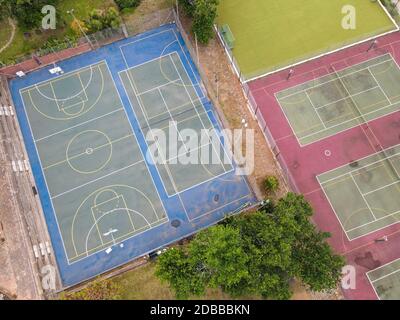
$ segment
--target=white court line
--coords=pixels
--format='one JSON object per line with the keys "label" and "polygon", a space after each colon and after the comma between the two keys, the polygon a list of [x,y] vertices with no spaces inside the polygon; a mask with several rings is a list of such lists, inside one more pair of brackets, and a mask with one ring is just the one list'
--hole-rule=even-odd
{"label": "white court line", "polygon": [[[335,125],[329,127],[329,129],[331,129],[356,120],[363,120],[364,117],[377,112],[377,111],[381,111],[385,109],[387,109],[394,106],[398,104],[400,104],[400,102],[397,103],[391,104],[374,110],[366,113],[363,113],[362,116],[358,116],[347,120]],[[300,143],[301,146],[305,146],[325,139],[332,136],[336,135],[342,132],[347,131],[353,128],[359,127],[361,125],[387,116],[391,114],[399,112],[400,110],[396,110],[394,111],[386,114],[382,116],[378,117],[375,118],[348,128],[344,130],[330,134],[327,136],[315,141],[311,142],[312,143],[302,144]],[[326,132],[326,130],[321,130],[305,136],[300,137],[300,139],[304,139],[320,133]]]}
{"label": "white court line", "polygon": [[[189,190],[211,180],[216,179],[225,174],[232,172],[234,169],[231,165],[232,169],[228,171],[226,171],[221,159],[220,157],[220,163],[224,171],[225,172],[220,175],[215,176],[212,178],[204,181],[189,188],[179,191],[176,187],[176,192],[168,197],[172,197],[178,194]],[[184,84],[184,82],[179,71],[176,66],[175,63],[171,57],[175,53],[181,62],[181,60],[178,53],[175,51],[163,56],[159,57],[159,59],[166,57],[170,57],[171,61],[175,68],[177,73],[180,77],[181,82]],[[190,103],[195,107],[194,100],[192,99],[190,94],[187,89],[185,85],[184,87],[191,101]],[[200,121],[201,121],[203,128],[207,129],[206,128],[196,108],[194,108]],[[135,66],[131,68],[127,69],[129,70],[122,71],[128,73],[128,80],[132,80],[128,71],[137,67]],[[197,97],[196,101],[202,102],[203,97],[202,99],[198,94],[196,90],[195,90]],[[204,107],[202,103],[205,112],[201,114],[209,113]],[[225,148],[222,144],[222,142],[220,142],[225,153],[226,154]],[[149,127],[148,119],[144,119]],[[152,59],[151,62],[157,61],[157,59]],[[138,98],[135,89],[135,94],[139,101],[139,96]],[[186,71],[185,67],[182,65],[183,69]],[[186,73],[186,74],[190,80],[190,76]],[[211,120],[209,120],[211,125],[213,126]],[[214,151],[218,155],[219,153],[215,151],[214,145]],[[171,175],[170,179],[174,180]],[[164,189],[167,190],[165,186],[164,184]],[[163,156],[165,161],[167,159]],[[144,109],[141,107],[142,111]],[[231,158],[228,156],[229,160]],[[166,173],[170,176],[168,172]]]}
{"label": "white court line", "polygon": [[392,104],[392,103],[385,91],[383,89],[381,85],[372,71],[370,67],[368,67],[368,70],[371,75],[384,95],[386,99],[387,99],[390,104]]}
{"label": "white court line", "polygon": [[[373,223],[375,223],[390,217],[396,215],[400,213],[400,210],[392,213],[388,214],[373,221],[367,222],[358,226],[347,230],[346,232],[350,232],[364,227]],[[385,226],[375,230],[373,230],[361,236],[360,237],[364,236],[382,229],[384,229],[394,224],[396,224],[400,222],[400,221],[398,221],[391,224]],[[355,238],[351,240],[358,239],[356,238]]]}
{"label": "white court line", "polygon": [[[326,104],[315,108],[318,109],[316,110],[324,108],[342,101],[344,101],[350,98],[351,97],[345,97],[343,98],[342,98],[332,102]],[[370,88],[352,95],[352,97],[358,96],[373,90],[376,89],[380,88],[379,86],[375,86],[375,87]],[[388,100],[389,104],[391,104],[390,100]]]}
{"label": "white court line", "polygon": [[98,66],[99,67],[103,64],[107,64],[105,59],[103,59],[92,64],[78,68],[66,73],[58,75],[52,78],[38,82],[34,84],[20,89],[20,93],[24,93],[29,90],[36,89],[36,86],[41,85],[45,85],[56,80],[58,80],[61,78],[71,76],[80,72],[81,70],[86,69],[90,69],[94,66]]}
{"label": "white court line", "polygon": [[400,181],[396,181],[394,182],[393,182],[389,184],[385,185],[381,187],[368,192],[363,194],[364,196],[368,196],[369,195],[377,192],[392,186],[396,184],[400,184]]}
{"label": "white court line", "polygon": [[[369,167],[373,165],[385,162],[385,161],[393,158],[400,155],[400,152],[389,156],[388,156],[384,158],[362,166],[362,167],[354,169],[351,170],[342,174],[338,175],[333,178],[331,178],[322,182],[321,184],[324,184],[337,180],[337,179],[347,175],[348,174],[352,174],[361,170]],[[344,167],[348,167],[349,165],[350,164],[346,164],[346,165],[332,169],[317,176],[321,176],[332,171],[334,171]],[[362,159],[358,160],[358,162],[369,157],[380,154],[382,152],[383,154],[383,151],[381,151]]]}
{"label": "white court line", "polygon": [[[175,37],[176,41],[177,41],[190,68],[191,69],[195,79],[196,79],[197,83],[193,83],[193,81],[191,81],[194,87],[195,86],[199,86],[200,88],[199,80],[196,74],[193,70],[192,65],[189,60],[184,49],[183,49],[181,44],[175,32],[175,30],[171,29],[165,31],[163,32],[167,32],[172,31]],[[120,47],[121,54],[123,58],[128,69],[124,71],[122,71],[118,72],[121,79],[121,76],[122,72],[126,72],[129,80],[129,75],[127,70],[132,69],[131,68],[129,64],[128,64],[125,56],[123,50],[122,52],[122,47],[126,46],[133,43],[144,40],[145,39],[139,39],[135,41]],[[250,190],[247,182],[242,176],[242,180],[246,183],[248,189]],[[186,212],[186,209],[183,203],[182,199],[180,199],[181,202],[184,209]],[[212,212],[214,211],[212,209],[210,212],[203,215],[203,216]],[[136,111],[132,108],[134,114],[136,115]],[[225,154],[226,154],[226,150],[224,146],[223,150],[224,149]],[[233,167],[232,170],[227,172],[231,172],[235,169]],[[188,216],[188,221],[193,221],[189,218]],[[200,100],[205,98],[205,96],[203,96]],[[199,96],[197,90],[196,91],[196,92],[199,98]],[[143,63],[144,64],[150,61],[150,60]],[[202,94],[204,94],[203,90],[201,90]],[[137,66],[141,65],[139,65],[133,66],[133,68]],[[250,194],[250,193],[246,196],[247,198]],[[138,119],[137,115],[135,119]],[[228,154],[228,158],[230,159],[230,157]],[[160,173],[158,172],[160,177],[161,177]],[[161,183],[163,184],[162,180],[161,178]],[[185,67],[184,70],[187,72]],[[180,195],[178,194],[179,198],[180,198]],[[210,119],[211,125],[212,123]],[[158,171],[157,166],[156,169]],[[165,185],[164,188],[166,190]],[[190,76],[189,79],[191,79]],[[209,112],[208,110],[207,113]],[[146,164],[147,166],[147,161]],[[157,191],[158,193],[158,188]]]}
{"label": "white court line", "polygon": [[312,101],[308,93],[306,91],[305,93],[310,103],[313,108],[313,109],[320,121],[324,128],[327,129],[327,128],[318,111]]}
{"label": "white court line", "polygon": [[[182,78],[181,74],[180,74],[176,65],[173,59],[170,56],[171,61],[173,64],[175,68],[175,69],[179,75],[184,87],[187,94],[192,104],[204,129],[206,129],[206,127],[201,117],[191,96]],[[226,171],[221,159],[220,157],[220,163],[225,173],[226,173]],[[186,70],[178,54],[177,53],[180,62],[184,70],[186,71]],[[219,155],[218,151],[216,150],[214,144],[212,144],[213,150],[217,153],[215,154]],[[197,98],[200,99],[200,98],[196,90],[194,90],[196,93]],[[186,72],[186,75],[191,82],[189,74]],[[210,141],[211,139],[207,131],[207,135],[209,139]],[[206,111],[203,105],[202,105],[205,111]],[[224,147],[223,148],[225,151]]]}
{"label": "white court line", "polygon": [[[179,109],[183,107],[185,107],[193,103],[189,102],[188,103],[182,104],[176,107],[168,109],[171,111],[174,111]],[[155,118],[157,118],[161,116],[161,115],[168,114],[168,111],[159,114],[155,116],[149,117],[147,118],[149,121]],[[202,102],[202,100],[196,100],[196,102]],[[207,113],[210,111],[205,111],[207,112],[200,113],[203,114]],[[191,119],[195,117],[196,116],[188,118],[189,119]],[[192,109],[186,111],[190,112]],[[165,119],[160,120],[163,121],[165,121]],[[182,122],[186,120],[181,121]]]}
{"label": "white court line", "polygon": [[390,59],[377,63],[368,66],[349,73],[342,76],[339,75],[334,78],[324,82],[319,83],[319,79],[327,77],[331,77],[334,73],[328,73],[328,74],[305,82],[286,89],[282,91],[277,92],[278,95],[286,91],[291,91],[295,88],[301,86],[305,86],[310,83],[314,82],[318,82],[318,84],[309,87],[304,89],[299,90],[293,93],[278,98],[280,99],[284,99],[305,91],[312,90],[319,87],[323,86],[328,83],[336,81],[347,77],[361,72],[367,70],[371,67],[374,67],[392,61],[393,63],[393,59],[390,54],[386,54],[381,56],[367,60],[359,64],[355,64],[348,67],[339,71],[343,73],[345,71],[353,68],[361,64],[371,62],[369,61],[377,60],[382,57],[389,55]]}
{"label": "white court line", "polygon": [[[305,59],[287,66],[282,67],[251,78],[247,80],[243,81],[244,83],[248,83],[255,80],[263,78],[269,75],[301,65],[311,61],[319,59],[344,50],[350,48],[355,47],[368,42],[388,35],[399,31],[400,27],[384,5],[380,0],[378,3],[387,16],[393,24],[394,29],[383,33],[382,34],[374,35],[358,42],[343,46],[338,48],[312,57],[307,59]],[[242,80],[238,74],[238,76],[241,82]],[[355,55],[358,56],[359,54]]]}
{"label": "white court line", "polygon": [[[396,145],[392,146],[385,149],[382,151],[374,153],[376,154],[371,154],[358,159],[357,162],[359,162],[365,160],[369,158],[375,158],[380,154],[384,155],[384,152],[388,152],[391,150],[395,150],[400,147],[400,143]],[[348,163],[338,167],[328,170],[318,175],[317,177],[324,175],[331,172],[335,171],[340,168],[344,168],[349,166],[349,164]],[[399,150],[399,151],[393,155],[386,158],[390,158],[397,155],[400,155],[400,148]],[[382,160],[383,159],[379,160],[382,161]],[[325,183],[325,182],[326,181],[322,182]],[[374,162],[377,163],[379,162]]]}
{"label": "white court line", "polygon": [[184,144],[184,140],[180,133],[179,129],[178,129],[176,121],[174,121],[173,117],[170,111],[162,93],[160,89],[157,89],[161,97],[171,119],[171,123],[172,122],[181,141],[187,153],[188,151],[188,150],[185,143]]}
{"label": "white court line", "polygon": [[400,272],[400,269],[398,269],[385,275],[372,281],[371,282],[373,283],[381,280],[391,276],[399,272]]}
{"label": "white court line", "polygon": [[350,176],[357,189],[363,200],[369,210],[375,221],[377,220],[376,216],[374,214],[372,209],[364,196],[362,192],[353,175],[350,172]]}
{"label": "white court line", "polygon": [[123,107],[120,108],[105,114],[88,120],[75,125],[62,130],[49,135],[38,139],[34,139],[35,142],[39,142],[46,139],[59,134],[78,127],[89,123],[100,119],[104,117],[106,117],[110,115],[123,110]]}
{"label": "white court line", "polygon": [[143,162],[144,161],[143,159],[129,165],[111,172],[98,178],[97,178],[73,188],[58,194],[51,197],[51,199],[54,199],[74,191],[91,184],[98,181],[115,174],[125,170],[135,165]]}
{"label": "white court line", "polygon": [[[345,129],[327,135],[317,140],[310,142],[306,143],[302,143],[303,140],[316,135],[328,132],[325,130],[319,130],[307,135],[303,136],[299,136],[299,135],[292,125],[292,120],[286,112],[285,108],[281,105],[281,99],[276,96],[285,91],[274,93],[275,98],[284,114],[287,121],[298,143],[302,148],[309,145],[323,140],[327,138],[360,126],[360,124],[355,125]],[[352,121],[359,120],[364,117],[394,106],[399,103],[395,103],[391,104],[390,100],[388,98],[389,105],[382,107],[366,113],[362,113],[362,116],[358,116],[347,120],[335,125],[329,127],[328,129],[336,128]],[[358,65],[367,63],[370,61],[375,60],[381,57],[390,56],[390,59],[384,61],[375,65],[369,66],[365,69],[378,65],[385,63],[389,61],[394,62],[400,71],[400,67],[394,59],[390,53],[365,61],[342,70],[341,71],[350,69]],[[327,76],[326,75],[295,86],[285,90],[289,90],[298,86],[303,86],[308,83]],[[295,95],[302,92],[307,90],[312,89],[317,86],[314,86],[297,92],[292,94],[291,95]],[[399,111],[397,109],[396,111],[390,112],[381,117],[388,116]],[[369,121],[375,120],[381,118],[380,116]],[[355,73],[365,70],[361,69],[354,72]],[[290,95],[283,97],[282,100],[290,96]],[[343,98],[346,99],[351,98],[350,94],[349,97]],[[328,82],[336,80],[334,78]],[[343,77],[353,74],[350,73]],[[331,73],[327,75],[333,75]],[[339,78],[341,77],[337,76]]]}
{"label": "white court line", "polygon": [[[190,218],[187,212],[182,199],[181,198],[178,192],[177,187],[170,171],[168,165],[164,165],[164,168],[167,170],[167,174],[170,179],[170,181],[179,199],[187,217],[188,221],[190,221]],[[130,70],[125,70],[126,74],[130,83],[131,87],[132,90],[135,95],[140,108],[144,115],[141,99],[141,98],[136,95],[136,89],[134,85],[133,79],[131,79]],[[164,161],[166,161],[166,157],[163,153],[162,150],[159,145],[157,140],[156,140],[152,131],[150,131],[151,134],[162,157],[163,157]],[[161,175],[156,165],[155,167],[157,170],[162,184],[166,193],[168,194],[168,190],[165,186]],[[148,126],[149,126],[149,124],[147,118],[145,118],[145,120]],[[155,163],[154,159],[153,159],[153,163]],[[152,159],[154,157],[151,155]],[[132,108],[133,110],[133,105]]]}
{"label": "white court line", "polygon": [[[365,223],[353,228],[347,230],[344,226],[329,197],[324,187],[324,184],[334,181],[349,174],[352,175],[354,172],[381,162],[383,162],[389,159],[388,157],[368,164],[360,168],[355,169],[327,180],[323,182],[320,181],[319,177],[326,174],[334,171],[348,166],[348,164],[332,169],[321,174],[316,177],[317,180],[320,185],[320,187],[333,211],[346,236],[349,241],[352,241],[378,231],[399,223],[399,221],[389,224],[377,229],[368,232],[356,237],[352,238],[349,237],[349,233],[353,231],[364,227],[370,224],[375,223],[379,221],[400,213],[400,210],[380,218],[375,218],[376,220]],[[373,157],[383,153],[383,151],[376,153],[372,155],[369,155],[358,160],[359,161],[365,160],[365,159]],[[395,146],[384,150],[394,149],[397,147]],[[397,153],[389,158],[394,157],[398,155]]]}
{"label": "white court line", "polygon": [[156,90],[158,90],[162,88],[171,84],[174,84],[181,80],[180,79],[176,79],[176,80],[169,81],[164,84],[160,85],[144,91],[140,93],[138,93],[138,96],[144,95],[144,94],[155,91]]}
{"label": "white court line", "polygon": [[[382,279],[388,275],[375,279],[376,280],[371,280],[369,276],[369,274],[374,272],[380,269],[386,268],[388,266],[394,264],[400,260],[400,258],[398,258],[394,260],[384,264],[375,269],[371,270],[366,273],[371,283],[375,282]],[[400,271],[400,269],[396,270],[399,271]]]}
{"label": "white court line", "polygon": [[[50,198],[50,202],[52,209],[53,215],[56,221],[57,226],[59,235],[61,236],[61,240],[65,255],[68,265],[75,263],[89,256],[89,255],[81,259],[76,260],[72,261],[74,259],[69,257],[68,252],[65,245],[58,219],[57,215],[51,195],[47,180],[43,170],[43,166],[41,160],[41,156],[37,148],[36,141],[34,137],[31,125],[29,118],[27,114],[26,107],[23,99],[21,98],[25,115],[27,122],[34,145],[39,162],[40,166],[39,168],[43,177],[44,177],[44,181],[48,194]],[[165,209],[164,204],[161,200],[160,196],[156,187],[155,188],[157,196],[161,205],[164,210],[164,218],[158,217],[158,221],[157,223],[161,222],[159,225],[163,224],[162,221],[167,221],[163,223],[167,223],[169,219]],[[107,68],[112,80],[112,84],[114,89],[117,93],[120,100],[121,106],[123,106],[122,99],[119,92],[117,88],[111,72],[105,60],[103,61]],[[144,155],[139,147],[142,157],[142,162],[145,162],[146,167],[153,182],[153,186],[155,186],[155,183],[146,162],[144,160]],[[112,113],[120,111],[122,109],[125,111],[126,119],[130,120],[124,108],[120,108],[100,117],[106,116]],[[62,131],[68,130],[77,126],[96,120],[98,118],[95,118],[66,129]],[[88,65],[79,69],[69,72],[71,74],[76,72],[81,69],[88,68]],[[134,129],[129,121],[128,120],[133,134],[134,133]],[[96,254],[103,249],[100,249],[90,255]],[[138,145],[139,146],[136,135],[132,134],[135,138]],[[20,94],[22,97],[22,89],[20,89]],[[101,64],[99,62],[92,65]],[[49,80],[45,80],[43,82],[49,82]],[[138,233],[133,236],[139,235]],[[59,132],[55,134],[62,133]],[[142,231],[144,232],[148,230]]]}

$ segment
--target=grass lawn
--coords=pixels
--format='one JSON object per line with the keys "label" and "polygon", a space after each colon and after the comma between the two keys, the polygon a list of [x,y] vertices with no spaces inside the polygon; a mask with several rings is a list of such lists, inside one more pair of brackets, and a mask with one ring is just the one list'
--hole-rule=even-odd
{"label": "grass lawn", "polygon": [[[152,262],[126,273],[120,276],[113,278],[113,280],[122,287],[122,293],[121,298],[125,300],[162,300],[166,299],[170,300],[175,298],[173,291],[165,284],[161,283],[159,279],[155,275],[155,263]],[[201,299],[222,300],[231,299],[230,297],[222,292],[218,289],[211,290],[208,290],[205,296],[200,298]],[[256,297],[243,297],[243,299],[256,299]],[[199,299],[199,297],[193,297],[193,299]]]}
{"label": "grass lawn", "polygon": [[10,25],[6,19],[2,20],[0,20],[0,26],[1,24],[2,28],[0,28],[0,48],[2,48],[8,42],[11,35],[12,29],[11,25]]}
{"label": "grass lawn", "polygon": [[[72,18],[66,11],[74,8],[74,13],[77,18],[82,20],[87,18],[91,10],[96,8],[101,9],[107,8],[115,5],[113,0],[64,0],[59,2],[56,9],[61,19],[65,21],[65,26],[63,26],[59,23],[56,30],[48,30],[37,33],[34,31],[30,31],[30,37],[25,37],[23,31],[17,26],[15,37],[12,43],[7,49],[0,53],[0,61],[4,61],[28,54],[41,47],[50,37],[54,37],[62,39],[65,35],[73,33],[69,26],[72,20]],[[4,29],[9,28],[6,20],[4,21],[0,21],[0,43],[2,43],[3,33]]]}
{"label": "grass lawn", "polygon": [[[155,275],[155,262],[150,262],[145,265],[125,273],[112,279],[112,281],[115,281],[122,289],[121,299],[128,300],[154,300],[175,299],[175,296],[172,290],[165,284],[161,283],[159,279]],[[209,289],[204,297],[193,297],[193,299],[220,300],[228,300],[233,298],[218,289]],[[291,288],[294,294],[292,298],[301,300],[305,299],[309,299],[309,295],[301,284],[297,282],[291,284]],[[247,296],[239,298],[241,299],[251,300],[260,299],[258,296]]]}
{"label": "grass lawn", "polygon": [[[285,66],[309,57],[350,44],[387,31],[395,29],[394,25],[378,3],[367,0],[308,0],[304,1],[294,0],[246,0],[221,0],[218,12],[219,16],[217,20],[219,26],[228,24],[233,33],[236,40],[233,52],[243,74],[248,79]],[[341,22],[343,17],[342,6],[351,4],[356,8],[357,18],[357,25],[355,30],[346,30],[342,28]]]}

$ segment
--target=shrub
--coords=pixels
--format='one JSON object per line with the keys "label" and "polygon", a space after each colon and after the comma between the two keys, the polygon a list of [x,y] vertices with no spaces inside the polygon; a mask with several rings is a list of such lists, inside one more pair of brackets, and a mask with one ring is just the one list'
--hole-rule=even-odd
{"label": "shrub", "polygon": [[267,176],[264,181],[263,184],[264,190],[267,192],[275,192],[278,190],[279,186],[279,180],[274,176]]}
{"label": "shrub", "polygon": [[92,10],[89,15],[89,19],[85,22],[85,26],[90,34],[99,31],[109,28],[118,28],[120,24],[120,18],[118,12],[115,8],[112,7],[105,11],[97,9]]}
{"label": "shrub", "polygon": [[135,8],[139,6],[141,2],[141,0],[115,0],[115,2],[119,8],[121,10],[131,8]]}

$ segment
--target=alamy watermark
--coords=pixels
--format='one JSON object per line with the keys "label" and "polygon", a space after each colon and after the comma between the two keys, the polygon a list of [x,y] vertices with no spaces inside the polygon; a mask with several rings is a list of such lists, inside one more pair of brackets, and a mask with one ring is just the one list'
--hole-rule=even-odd
{"label": "alamy watermark", "polygon": [[352,5],[346,5],[342,7],[342,9],[341,13],[344,15],[341,21],[341,25],[344,30],[355,30],[357,26],[357,17],[356,8]]}
{"label": "alamy watermark", "polygon": [[172,165],[176,164],[187,165],[202,165],[206,166],[221,165],[232,165],[235,169],[235,175],[249,175],[253,173],[254,169],[254,129],[238,129],[232,130],[226,129],[219,131],[214,128],[208,129],[195,130],[191,128],[186,128],[178,129],[179,124],[174,121],[170,121],[168,127],[161,129],[157,128],[149,130],[145,136],[149,146],[147,151],[146,158],[151,164]]}
{"label": "alamy watermark", "polygon": [[42,28],[45,30],[50,30],[48,29],[55,30],[56,28],[56,9],[54,6],[50,5],[45,5],[44,7],[43,5],[41,12],[44,16],[42,19]]}

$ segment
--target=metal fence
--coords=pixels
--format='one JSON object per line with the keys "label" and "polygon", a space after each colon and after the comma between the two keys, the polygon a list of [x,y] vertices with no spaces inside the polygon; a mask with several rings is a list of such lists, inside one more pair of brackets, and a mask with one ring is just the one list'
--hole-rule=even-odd
{"label": "metal fence", "polygon": [[[173,15],[174,22],[177,26],[188,50],[191,56],[195,65],[200,76],[201,85],[207,93],[209,100],[218,108],[215,108],[217,119],[222,126],[222,127],[227,128],[228,124],[222,111],[219,101],[217,93],[216,84],[211,82],[208,78],[201,63],[199,58],[198,51],[195,47],[196,47],[196,43],[195,39],[193,44],[188,34],[183,26],[181,22],[179,11],[177,7],[174,7],[172,11]],[[231,146],[232,144],[232,140],[231,143],[226,145]],[[225,138],[230,139],[230,136]]]}
{"label": "metal fence", "polygon": [[89,34],[87,37],[87,42],[88,40],[93,48],[98,48],[119,40],[123,39],[126,37],[126,33],[124,31],[124,24],[121,24],[121,26],[117,28],[109,28],[98,31],[94,33]]}
{"label": "metal fence", "polygon": [[240,70],[240,68],[232,52],[229,48],[225,42],[224,38],[221,33],[217,26],[214,27],[215,31],[233,68],[240,81],[243,92],[247,100],[251,112],[253,116],[256,120],[269,146],[273,153],[276,162],[279,167],[283,177],[286,183],[292,191],[299,193],[299,190],[291,173],[290,172],[286,163],[282,156],[278,146],[269,129],[257,103],[249,87]]}

